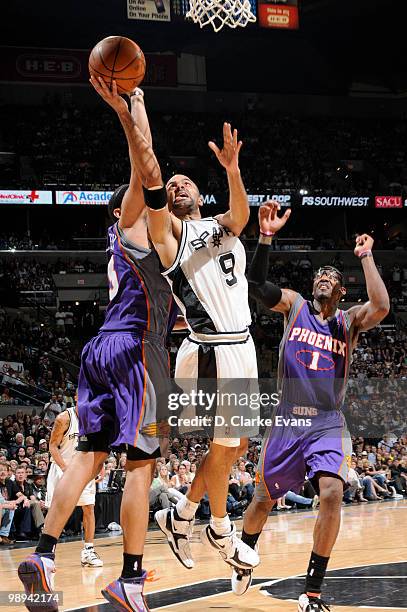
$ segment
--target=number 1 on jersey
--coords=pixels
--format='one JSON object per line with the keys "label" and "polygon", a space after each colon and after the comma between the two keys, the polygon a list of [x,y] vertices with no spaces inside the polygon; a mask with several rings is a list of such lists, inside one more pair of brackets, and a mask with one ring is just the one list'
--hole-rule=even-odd
{"label": "number 1 on jersey", "polygon": [[311,362],[309,366],[309,369],[314,370],[318,370],[318,363],[320,355],[321,354],[317,351],[312,351],[312,358]]}

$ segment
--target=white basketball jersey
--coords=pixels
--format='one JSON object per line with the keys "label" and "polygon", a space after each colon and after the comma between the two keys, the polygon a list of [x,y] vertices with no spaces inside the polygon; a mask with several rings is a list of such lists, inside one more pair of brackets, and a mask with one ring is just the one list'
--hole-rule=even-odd
{"label": "white basketball jersey", "polygon": [[75,451],[76,447],[78,443],[79,431],[79,427],[78,418],[74,407],[67,409],[70,419],[70,421],[68,429],[64,435],[60,444],[59,447],[60,452],[64,461],[64,463],[69,464]]}
{"label": "white basketball jersey", "polygon": [[248,283],[245,275],[246,263],[246,255],[245,250],[239,238],[213,218],[182,222],[182,233],[178,253],[173,265],[163,273],[170,284],[176,301],[191,331],[198,334],[237,333],[245,331],[252,321],[248,303]]}

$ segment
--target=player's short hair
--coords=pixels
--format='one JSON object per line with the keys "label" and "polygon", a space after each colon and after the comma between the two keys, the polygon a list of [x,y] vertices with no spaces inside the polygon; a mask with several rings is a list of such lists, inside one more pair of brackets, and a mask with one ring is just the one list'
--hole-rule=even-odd
{"label": "player's short hair", "polygon": [[129,184],[123,184],[116,189],[112,195],[109,201],[108,208],[108,212],[110,220],[114,223],[117,221],[117,216],[116,218],[113,211],[118,208],[121,208],[123,198],[126,192],[129,187]]}

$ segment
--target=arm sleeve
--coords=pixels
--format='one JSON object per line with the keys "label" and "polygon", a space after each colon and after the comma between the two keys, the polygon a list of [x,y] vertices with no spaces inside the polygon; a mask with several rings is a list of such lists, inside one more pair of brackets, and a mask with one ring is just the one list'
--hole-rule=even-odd
{"label": "arm sleeve", "polygon": [[267,278],[269,258],[269,245],[259,243],[257,247],[249,268],[248,277],[249,293],[251,297],[261,302],[266,308],[272,308],[280,302],[282,297],[282,290],[274,284],[266,280]]}

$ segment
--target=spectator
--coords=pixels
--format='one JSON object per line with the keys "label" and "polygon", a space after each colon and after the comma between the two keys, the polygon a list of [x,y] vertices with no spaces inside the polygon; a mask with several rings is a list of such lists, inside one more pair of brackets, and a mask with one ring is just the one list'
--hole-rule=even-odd
{"label": "spectator", "polygon": [[44,409],[42,415],[43,419],[48,419],[49,423],[53,424],[57,415],[62,411],[62,405],[57,401],[57,397],[54,393],[51,397],[51,400],[44,405]]}
{"label": "spectator", "polygon": [[7,545],[13,545],[15,541],[9,538],[10,531],[13,520],[15,510],[17,506],[17,501],[11,501],[11,485],[10,481],[7,481],[7,469],[5,465],[0,464],[0,544]]}

